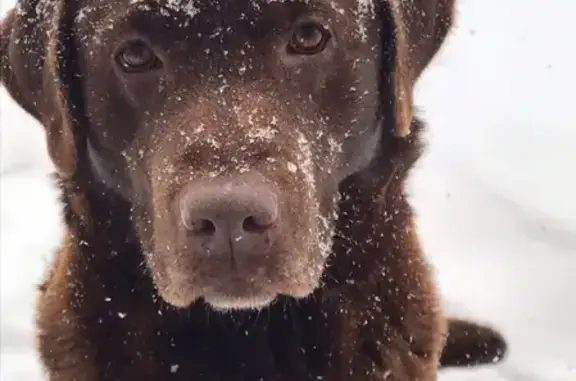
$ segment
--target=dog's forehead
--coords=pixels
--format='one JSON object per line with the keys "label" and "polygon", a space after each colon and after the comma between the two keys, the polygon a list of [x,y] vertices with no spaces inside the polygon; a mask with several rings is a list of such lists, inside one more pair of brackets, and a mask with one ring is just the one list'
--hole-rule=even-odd
{"label": "dog's forehead", "polygon": [[[83,39],[88,39],[99,45],[108,40],[112,41],[122,34],[140,33],[157,36],[170,34],[175,42],[203,36],[225,36],[232,39],[258,35],[270,41],[279,33],[283,33],[294,22],[302,17],[311,16],[327,23],[344,40],[354,44],[363,44],[368,41],[377,39],[378,29],[373,27],[378,22],[379,4],[390,0],[82,0],[82,6],[76,11],[75,20]],[[237,35],[236,26],[241,26],[243,34]]]}
{"label": "dog's forehead", "polygon": [[374,5],[380,0],[83,0],[83,5],[79,11],[81,17],[85,16],[92,12],[97,11],[114,14],[117,18],[132,13],[156,11],[165,16],[174,15],[187,17],[191,19],[203,13],[221,12],[225,9],[230,10],[235,10],[239,12],[248,11],[255,14],[273,9],[280,11],[290,6],[319,11],[330,11],[351,16],[357,16],[362,18],[374,13]]}
{"label": "dog's forehead", "polygon": [[[151,6],[158,5],[162,7],[176,12],[180,12],[188,15],[193,16],[199,13],[203,10],[213,9],[218,10],[224,7],[234,6],[240,8],[250,8],[259,10],[267,5],[276,4],[281,4],[288,5],[293,4],[304,5],[312,8],[317,7],[329,7],[341,12],[347,9],[367,9],[372,8],[375,0],[123,0],[119,3],[124,3],[125,7],[139,7],[147,5]],[[117,3],[117,1],[111,0]]]}

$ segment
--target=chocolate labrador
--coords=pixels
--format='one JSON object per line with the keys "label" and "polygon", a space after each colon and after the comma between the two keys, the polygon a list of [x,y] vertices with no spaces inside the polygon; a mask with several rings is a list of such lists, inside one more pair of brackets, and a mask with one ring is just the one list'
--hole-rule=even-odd
{"label": "chocolate labrador", "polygon": [[445,41],[453,23],[454,0],[21,0],[1,23],[1,80],[15,101],[43,125],[62,200],[66,236],[40,288],[37,307],[38,349],[50,381],[271,381],[354,380],[433,381],[441,366],[469,366],[499,361],[506,351],[506,341],[497,331],[478,323],[446,317],[430,267],[421,249],[414,217],[405,193],[405,181],[422,150],[423,122],[415,116],[412,95],[415,83]]}

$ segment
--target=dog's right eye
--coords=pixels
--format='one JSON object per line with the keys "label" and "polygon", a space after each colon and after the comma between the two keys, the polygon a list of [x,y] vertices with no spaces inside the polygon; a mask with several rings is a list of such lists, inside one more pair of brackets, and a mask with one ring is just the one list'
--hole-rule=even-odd
{"label": "dog's right eye", "polygon": [[153,70],[160,66],[160,60],[151,48],[145,43],[141,41],[133,41],[124,45],[117,54],[116,59],[122,70],[128,73],[138,73]]}
{"label": "dog's right eye", "polygon": [[331,36],[328,30],[321,25],[315,22],[308,21],[297,25],[289,42],[288,47],[288,51],[293,54],[304,55],[313,55],[322,52],[326,47]]}

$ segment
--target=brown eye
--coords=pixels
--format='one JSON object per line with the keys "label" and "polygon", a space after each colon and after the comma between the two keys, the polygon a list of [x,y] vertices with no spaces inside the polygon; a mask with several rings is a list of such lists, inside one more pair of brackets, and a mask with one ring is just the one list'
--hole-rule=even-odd
{"label": "brown eye", "polygon": [[141,41],[128,42],[117,54],[117,61],[125,72],[134,73],[148,71],[157,68],[160,63],[159,59],[150,47],[145,43]]}
{"label": "brown eye", "polygon": [[324,50],[331,36],[325,27],[313,22],[307,22],[302,24],[297,27],[292,36],[288,46],[289,52],[295,54],[303,54],[310,55],[319,53]]}

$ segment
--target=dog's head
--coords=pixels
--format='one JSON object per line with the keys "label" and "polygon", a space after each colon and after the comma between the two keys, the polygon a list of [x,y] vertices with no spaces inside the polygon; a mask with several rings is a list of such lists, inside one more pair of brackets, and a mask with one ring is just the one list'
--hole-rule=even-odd
{"label": "dog's head", "polygon": [[387,157],[384,142],[408,136],[412,122],[412,89],[416,79],[442,43],[451,6],[441,13],[442,1],[345,0],[24,0],[3,20],[1,40],[2,80],[16,101],[46,127],[49,152],[61,177],[75,182],[83,189],[98,181],[131,203],[133,223],[152,279],[164,301],[182,308],[201,298],[216,308],[245,308],[265,306],[279,295],[303,297],[311,293],[318,285],[331,249],[332,230],[337,216],[338,187],[344,179]]}

